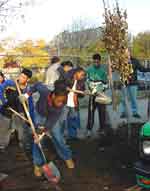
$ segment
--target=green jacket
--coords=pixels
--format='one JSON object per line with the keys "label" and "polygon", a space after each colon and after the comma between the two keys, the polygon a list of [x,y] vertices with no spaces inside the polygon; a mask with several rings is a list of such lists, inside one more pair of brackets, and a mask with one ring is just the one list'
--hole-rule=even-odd
{"label": "green jacket", "polygon": [[99,81],[107,82],[107,73],[103,66],[101,66],[98,68],[97,68],[93,65],[89,67],[88,67],[86,71],[87,73],[87,79],[90,81],[96,81],[94,82]]}
{"label": "green jacket", "polygon": [[[98,92],[102,92],[104,88],[103,84],[106,83],[107,83],[107,74],[106,69],[102,66],[101,66],[98,68],[97,68],[93,65],[89,67],[88,67],[86,71],[87,75],[87,84],[90,90],[95,93]],[[102,84],[97,84],[97,82],[102,82]]]}

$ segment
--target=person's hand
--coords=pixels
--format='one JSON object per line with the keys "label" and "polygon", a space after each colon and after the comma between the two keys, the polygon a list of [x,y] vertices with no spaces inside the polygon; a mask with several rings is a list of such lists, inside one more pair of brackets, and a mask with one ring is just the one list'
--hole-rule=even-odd
{"label": "person's hand", "polygon": [[38,144],[40,143],[40,139],[38,135],[36,134],[34,134],[34,141],[37,145]]}
{"label": "person's hand", "polygon": [[19,95],[21,96],[18,96],[20,102],[23,103],[27,101],[27,97],[23,94]]}
{"label": "person's hand", "polygon": [[91,93],[91,91],[89,90],[85,90],[84,93],[86,95],[90,95]]}

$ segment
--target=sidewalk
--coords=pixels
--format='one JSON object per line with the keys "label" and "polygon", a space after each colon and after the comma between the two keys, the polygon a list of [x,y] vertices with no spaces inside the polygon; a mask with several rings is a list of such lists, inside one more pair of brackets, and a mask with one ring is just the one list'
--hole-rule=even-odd
{"label": "sidewalk", "polygon": [[[120,125],[124,123],[127,123],[127,119],[121,119],[120,116],[121,114],[118,107],[117,111],[113,111],[112,105],[108,105],[107,108],[107,124],[111,124],[109,125],[114,129],[115,129]],[[138,102],[139,113],[141,117],[140,119],[134,118],[133,119],[131,112],[129,119],[130,123],[143,123],[147,121],[148,120],[147,113],[148,99],[139,99]],[[79,133],[79,137],[81,138],[85,138],[86,132],[86,127],[88,115],[88,109],[85,107],[80,109],[81,125],[81,129]],[[98,114],[96,110],[95,114],[96,114],[95,118],[95,122],[93,130],[93,136],[95,136],[97,135],[97,131],[99,127]]]}

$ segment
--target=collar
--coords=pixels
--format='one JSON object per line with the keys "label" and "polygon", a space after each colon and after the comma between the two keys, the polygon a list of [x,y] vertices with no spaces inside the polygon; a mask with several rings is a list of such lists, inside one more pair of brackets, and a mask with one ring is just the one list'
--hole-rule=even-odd
{"label": "collar", "polygon": [[50,94],[47,96],[48,106],[52,106],[52,95]]}

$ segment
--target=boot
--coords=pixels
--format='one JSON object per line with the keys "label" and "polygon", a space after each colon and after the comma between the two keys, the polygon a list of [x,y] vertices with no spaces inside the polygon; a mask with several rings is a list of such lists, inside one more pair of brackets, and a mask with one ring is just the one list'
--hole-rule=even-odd
{"label": "boot", "polygon": [[66,166],[70,169],[74,169],[75,165],[73,160],[71,159],[67,159],[69,160],[65,160]]}
{"label": "boot", "polygon": [[40,167],[36,165],[34,165],[34,175],[37,177],[41,177],[42,175],[42,171],[41,167]]}

